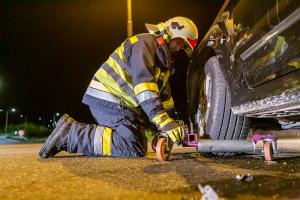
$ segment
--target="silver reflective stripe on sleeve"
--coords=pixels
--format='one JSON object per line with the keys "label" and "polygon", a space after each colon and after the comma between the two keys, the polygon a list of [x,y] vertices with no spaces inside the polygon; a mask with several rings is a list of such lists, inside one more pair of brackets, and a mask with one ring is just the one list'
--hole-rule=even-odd
{"label": "silver reflective stripe on sleeve", "polygon": [[118,99],[115,95],[99,90],[95,89],[91,87],[88,87],[86,93],[87,94],[94,97],[108,101],[119,104],[119,100]]}
{"label": "silver reflective stripe on sleeve", "polygon": [[102,148],[102,138],[104,130],[104,126],[97,126],[96,129],[94,139],[94,155],[103,155]]}
{"label": "silver reflective stripe on sleeve", "polygon": [[158,93],[156,92],[151,91],[147,90],[145,91],[140,93],[136,96],[138,100],[139,103],[141,103],[147,100],[155,98],[159,98]]}

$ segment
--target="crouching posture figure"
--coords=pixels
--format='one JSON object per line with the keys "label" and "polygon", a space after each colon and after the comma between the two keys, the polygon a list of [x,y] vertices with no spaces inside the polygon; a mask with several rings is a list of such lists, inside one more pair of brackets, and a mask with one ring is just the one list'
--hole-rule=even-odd
{"label": "crouching posture figure", "polygon": [[144,126],[145,117],[149,119],[158,128],[167,133],[172,141],[181,143],[183,134],[183,127],[178,124],[169,114],[175,106],[170,91],[168,81],[174,70],[172,65],[174,56],[183,48],[189,57],[197,44],[198,34],[197,28],[193,22],[187,18],[183,17],[174,17],[165,22],[160,23],[156,25],[152,24],[146,24],[149,33],[139,34],[127,39],[113,52],[105,63],[103,63],[92,79],[83,98],[83,103],[89,106],[91,113],[98,124],[86,124],[78,122],[66,114],[61,117],[52,133],[48,138],[39,153],[40,157],[47,158],[55,155],[61,151],[66,151],[70,153],[82,153],[86,155],[93,156],[136,157],[146,156],[147,148]]}

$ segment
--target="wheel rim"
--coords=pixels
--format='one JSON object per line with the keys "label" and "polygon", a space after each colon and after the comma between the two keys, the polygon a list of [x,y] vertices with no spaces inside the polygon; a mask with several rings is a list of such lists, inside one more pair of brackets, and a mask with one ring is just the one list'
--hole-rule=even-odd
{"label": "wheel rim", "polygon": [[272,161],[273,159],[273,154],[272,143],[270,142],[265,142],[263,146],[263,149],[265,161]]}
{"label": "wheel rim", "polygon": [[170,151],[167,150],[167,139],[165,138],[159,138],[156,146],[156,155],[158,160],[163,161],[167,161],[170,155]]}
{"label": "wheel rim", "polygon": [[205,122],[209,121],[208,120],[208,117],[210,109],[211,103],[211,76],[212,75],[208,74],[205,79],[205,87],[204,85],[205,89],[206,102],[205,117]]}
{"label": "wheel rim", "polygon": [[208,120],[210,108],[211,106],[211,74],[207,74],[201,88],[200,99],[201,115],[199,123],[200,127],[201,128],[202,128],[205,133],[206,131],[206,125]]}

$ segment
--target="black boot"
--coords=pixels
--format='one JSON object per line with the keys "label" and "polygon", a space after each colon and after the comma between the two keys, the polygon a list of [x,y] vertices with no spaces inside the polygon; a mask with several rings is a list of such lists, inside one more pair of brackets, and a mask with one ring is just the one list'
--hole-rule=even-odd
{"label": "black boot", "polygon": [[53,156],[62,151],[66,151],[67,149],[67,144],[69,136],[70,126],[71,128],[72,123],[77,122],[67,114],[64,114],[59,120],[56,125],[56,127],[46,141],[42,147],[38,155],[42,158],[47,158]]}

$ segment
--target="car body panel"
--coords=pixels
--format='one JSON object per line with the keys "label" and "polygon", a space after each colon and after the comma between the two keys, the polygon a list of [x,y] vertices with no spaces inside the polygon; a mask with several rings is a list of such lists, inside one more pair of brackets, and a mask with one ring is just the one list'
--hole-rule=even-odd
{"label": "car body panel", "polygon": [[231,106],[234,113],[255,117],[284,117],[300,115],[300,4],[300,0],[231,0],[227,0],[221,9],[213,24],[197,48],[193,56],[189,66],[187,84],[188,88],[188,100],[191,104],[188,106],[189,112],[193,115],[196,109],[197,94],[195,95],[199,90],[196,81],[199,76],[203,75],[203,67],[209,56],[204,55],[208,48],[212,48],[214,53],[208,54],[217,56],[221,65],[224,76],[229,88],[231,97]]}

